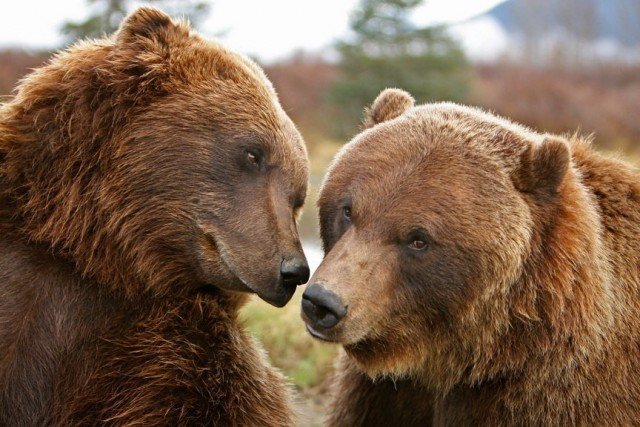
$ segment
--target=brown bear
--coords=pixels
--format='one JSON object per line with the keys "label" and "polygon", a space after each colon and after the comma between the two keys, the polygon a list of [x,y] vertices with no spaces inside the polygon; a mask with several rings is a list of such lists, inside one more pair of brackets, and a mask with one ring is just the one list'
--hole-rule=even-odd
{"label": "brown bear", "polygon": [[341,150],[324,181],[319,201],[322,237],[326,256],[303,295],[303,315],[310,333],[320,339],[343,344],[344,355],[333,383],[333,400],[328,409],[330,425],[632,425],[640,421],[640,175],[623,162],[596,153],[584,138],[541,134],[474,108],[445,103],[416,106],[406,92],[386,89],[376,100],[365,118],[366,129]]}
{"label": "brown bear", "polygon": [[279,104],[273,88],[256,63],[198,35],[158,10],[143,7],[128,17],[114,36],[76,44],[27,77],[20,85],[14,98],[0,108],[0,425],[278,425],[293,425],[295,413],[289,387],[281,374],[269,366],[264,353],[238,322],[237,311],[250,291],[276,306],[283,306],[309,273],[295,223],[306,194],[308,163],[304,141]]}

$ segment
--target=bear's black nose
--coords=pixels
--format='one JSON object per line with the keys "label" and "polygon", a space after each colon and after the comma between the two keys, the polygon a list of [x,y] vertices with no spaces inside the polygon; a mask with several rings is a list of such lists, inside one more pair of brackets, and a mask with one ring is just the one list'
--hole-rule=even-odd
{"label": "bear's black nose", "polygon": [[347,314],[347,307],[341,301],[338,295],[318,284],[314,283],[307,288],[303,294],[302,307],[304,313],[311,323],[314,328],[327,329],[334,327]]}
{"label": "bear's black nose", "polygon": [[307,282],[309,278],[310,271],[307,262],[304,258],[296,258],[284,259],[281,264],[280,269],[281,281],[285,288],[289,288],[298,286]]}

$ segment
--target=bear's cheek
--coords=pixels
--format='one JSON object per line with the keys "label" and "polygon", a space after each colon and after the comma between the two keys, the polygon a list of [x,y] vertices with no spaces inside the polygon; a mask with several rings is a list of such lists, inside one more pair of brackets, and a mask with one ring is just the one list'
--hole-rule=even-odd
{"label": "bear's cheek", "polygon": [[412,374],[432,352],[437,351],[443,336],[450,337],[456,336],[455,329],[466,312],[480,293],[473,279],[479,269],[478,260],[450,252],[446,256],[423,259],[416,263],[397,261],[394,266],[386,265],[389,274],[381,274],[385,281],[376,286],[377,292],[370,292],[367,296],[361,295],[358,299],[371,301],[366,311],[354,310],[349,327],[344,330],[347,353],[356,360],[363,370],[373,377],[380,375],[392,375],[400,377]]}
{"label": "bear's cheek", "polygon": [[414,370],[419,370],[427,356],[428,352],[433,348],[429,334],[425,334],[425,328],[422,320],[411,314],[405,314],[403,318],[380,325],[366,337],[353,344],[344,345],[345,350],[349,356],[356,360],[362,369],[370,376],[374,378],[381,375],[389,375],[401,377],[411,374]]}
{"label": "bear's cheek", "polygon": [[194,261],[195,268],[199,281],[203,283],[220,287],[230,290],[246,291],[246,287],[236,275],[229,268],[222,259],[215,241],[209,236],[203,233],[199,233],[194,247],[191,251]]}
{"label": "bear's cheek", "polygon": [[342,342],[352,343],[360,341],[366,338],[378,336],[385,333],[389,322],[391,313],[395,311],[392,306],[393,296],[393,291],[392,287],[387,285],[388,281],[386,277],[379,277],[378,280],[370,280],[353,290],[349,298],[351,302],[347,316],[341,326]]}
{"label": "bear's cheek", "polygon": [[475,287],[475,278],[479,269],[478,260],[469,254],[446,247],[439,247],[427,250],[431,252],[409,257],[404,262],[400,262],[393,284],[393,299],[392,306],[400,313],[411,313],[418,319],[431,325],[451,322],[464,305],[468,303],[476,292]]}

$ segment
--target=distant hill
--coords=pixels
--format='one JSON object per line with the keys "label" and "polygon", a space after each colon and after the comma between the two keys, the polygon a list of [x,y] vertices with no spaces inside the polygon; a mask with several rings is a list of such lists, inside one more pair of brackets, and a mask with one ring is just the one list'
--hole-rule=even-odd
{"label": "distant hill", "polygon": [[498,5],[480,16],[494,18],[508,34],[518,34],[531,29],[532,25],[540,28],[534,29],[539,33],[560,31],[592,41],[607,39],[627,47],[635,47],[640,46],[640,0],[509,0]]}

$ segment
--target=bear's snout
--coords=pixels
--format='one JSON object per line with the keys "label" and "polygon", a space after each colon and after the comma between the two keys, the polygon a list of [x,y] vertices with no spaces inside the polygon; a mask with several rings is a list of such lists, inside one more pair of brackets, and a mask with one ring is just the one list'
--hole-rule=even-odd
{"label": "bear's snout", "polygon": [[282,285],[286,288],[290,288],[294,289],[298,286],[304,284],[309,280],[310,270],[307,262],[304,257],[296,257],[289,259],[283,259],[280,268],[280,280]]}
{"label": "bear's snout", "polygon": [[347,306],[343,304],[339,296],[317,283],[313,283],[303,292],[302,309],[307,321],[311,334],[324,340],[321,331],[331,329],[341,321],[347,313]]}

